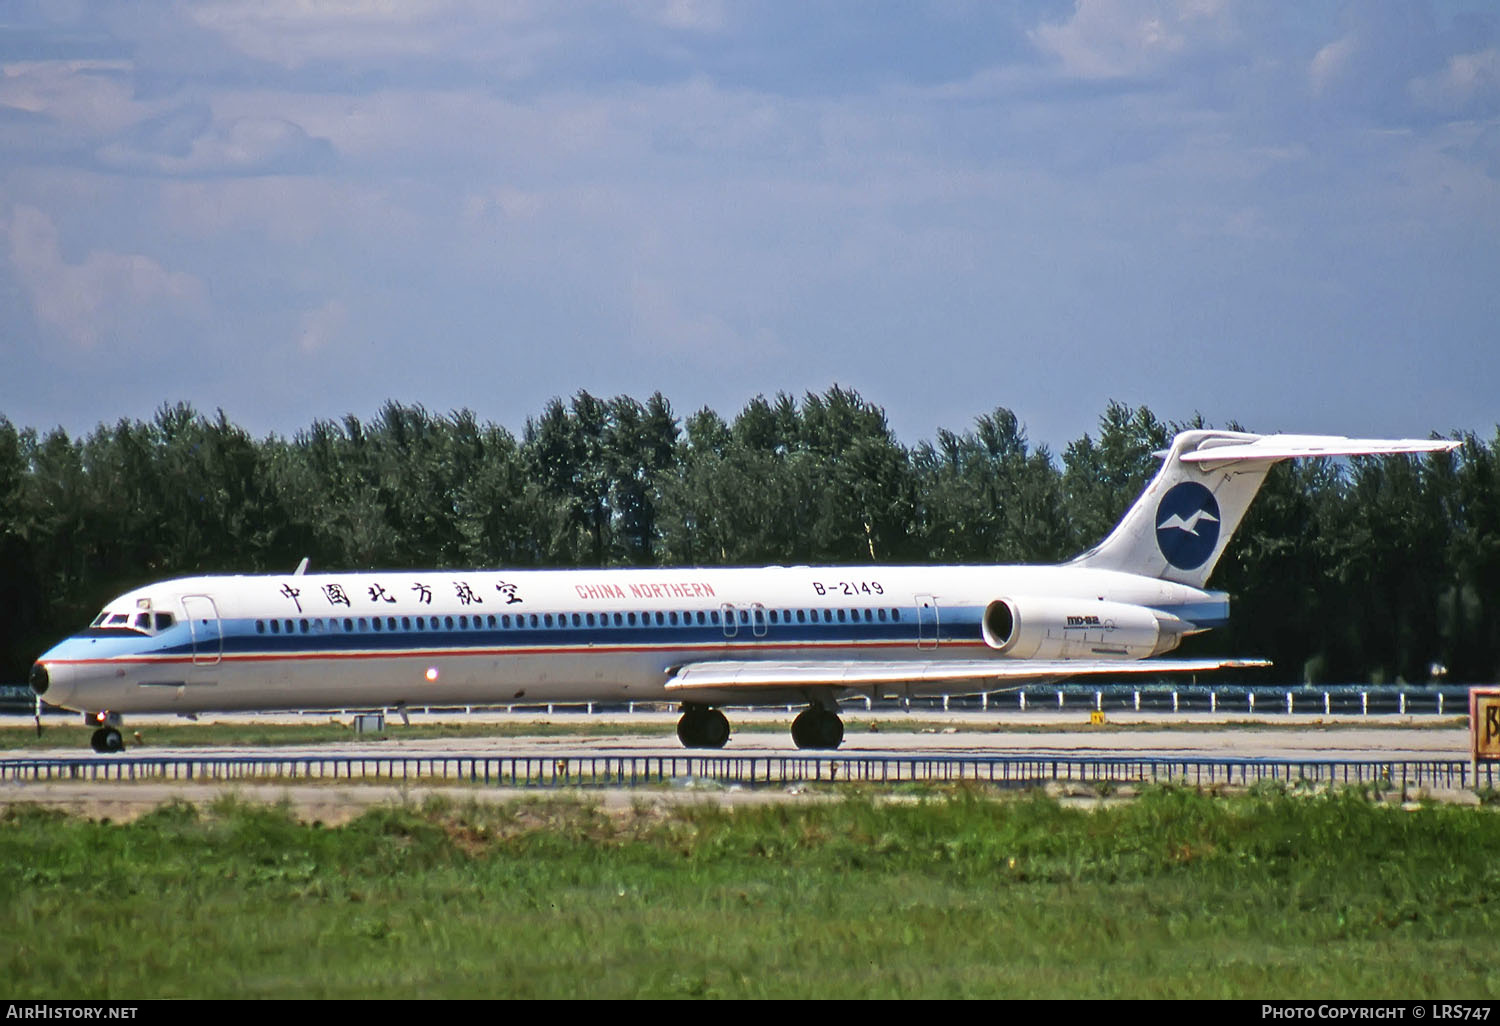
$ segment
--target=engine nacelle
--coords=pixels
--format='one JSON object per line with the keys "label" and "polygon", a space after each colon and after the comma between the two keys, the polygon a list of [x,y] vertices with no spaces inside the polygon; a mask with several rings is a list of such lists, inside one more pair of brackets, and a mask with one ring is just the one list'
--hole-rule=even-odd
{"label": "engine nacelle", "polygon": [[1171,630],[1164,631],[1160,614],[1141,606],[1107,601],[1049,598],[1014,597],[994,600],[985,607],[982,623],[983,640],[992,648],[1015,658],[1054,659],[1139,659],[1176,647],[1181,635]]}

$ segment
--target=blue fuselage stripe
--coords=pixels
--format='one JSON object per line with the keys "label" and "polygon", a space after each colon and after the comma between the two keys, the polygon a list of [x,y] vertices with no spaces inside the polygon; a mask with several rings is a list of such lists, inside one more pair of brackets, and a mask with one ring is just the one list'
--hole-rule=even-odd
{"label": "blue fuselage stripe", "polygon": [[[278,618],[279,631],[271,632],[268,619],[219,619],[219,635],[202,632],[196,642],[185,623],[154,637],[74,638],[74,645],[88,645],[90,658],[146,656],[168,659],[220,654],[227,658],[288,657],[377,652],[462,654],[468,651],[583,651],[614,648],[680,649],[685,648],[821,647],[841,645],[918,645],[916,610],[903,608],[901,621],[739,623],[733,635],[726,634],[724,625],[642,624],[617,626],[487,626],[423,628],[401,626],[404,617],[395,617],[397,627],[370,628],[371,617],[363,617],[366,629],[344,630],[342,618]],[[980,608],[943,607],[937,638],[940,643],[981,642],[979,626]],[[924,642],[934,633],[931,626],[922,627]]]}

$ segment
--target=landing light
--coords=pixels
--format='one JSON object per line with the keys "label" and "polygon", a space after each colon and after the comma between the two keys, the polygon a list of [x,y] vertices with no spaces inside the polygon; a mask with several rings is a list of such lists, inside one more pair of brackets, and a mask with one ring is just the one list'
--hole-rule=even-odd
{"label": "landing light", "polygon": [[435,667],[429,667],[425,673],[425,677],[428,682],[437,682],[439,675],[439,670]]}

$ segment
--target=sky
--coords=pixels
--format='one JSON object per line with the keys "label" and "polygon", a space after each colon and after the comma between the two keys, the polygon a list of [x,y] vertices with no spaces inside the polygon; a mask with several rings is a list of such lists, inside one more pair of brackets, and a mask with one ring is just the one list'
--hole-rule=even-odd
{"label": "sky", "polygon": [[1500,419],[1500,14],[1490,2],[1367,2],[864,0],[166,0],[150,3],[7,0],[0,4],[0,413],[18,425],[77,433],[183,401],[265,436],[403,401],[440,413],[465,408],[517,432],[553,397],[664,394],[682,416],[706,405],[731,418],[753,396],[852,388],[881,407],[909,445],[1004,406],[1053,451],[1096,427],[1108,401],[1147,406],[1161,418],[1271,430],[1389,436],[1472,430],[1492,438]]}

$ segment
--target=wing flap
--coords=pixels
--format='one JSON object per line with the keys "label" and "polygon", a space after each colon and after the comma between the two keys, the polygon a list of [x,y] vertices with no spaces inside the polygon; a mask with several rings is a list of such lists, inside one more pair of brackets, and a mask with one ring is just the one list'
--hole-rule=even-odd
{"label": "wing flap", "polygon": [[1270,666],[1269,660],[1242,659],[1171,660],[979,660],[859,662],[849,661],[706,661],[687,664],[677,669],[665,684],[666,691],[680,693],[698,690],[769,689],[820,686],[856,688],[882,684],[916,684],[989,680],[998,683],[1090,675],[1136,676],[1163,673],[1205,672],[1218,669]]}

